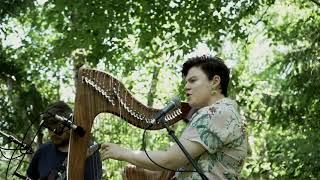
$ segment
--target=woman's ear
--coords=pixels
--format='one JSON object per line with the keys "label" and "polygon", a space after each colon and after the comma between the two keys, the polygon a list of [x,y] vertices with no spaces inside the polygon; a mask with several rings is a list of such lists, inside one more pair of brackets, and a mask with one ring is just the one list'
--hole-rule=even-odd
{"label": "woman's ear", "polygon": [[219,75],[214,75],[212,79],[212,83],[214,83],[212,85],[217,87],[218,86],[220,85],[221,81],[221,79]]}
{"label": "woman's ear", "polygon": [[216,95],[217,92],[220,88],[220,83],[221,81],[220,76],[216,75],[212,78],[211,83],[211,94],[212,96]]}

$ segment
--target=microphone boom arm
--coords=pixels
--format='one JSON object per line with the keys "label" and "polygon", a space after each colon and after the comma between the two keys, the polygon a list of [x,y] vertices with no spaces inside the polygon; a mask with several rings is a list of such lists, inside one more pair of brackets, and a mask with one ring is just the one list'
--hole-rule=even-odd
{"label": "microphone boom arm", "polygon": [[24,143],[15,138],[14,136],[10,135],[7,134],[1,131],[0,132],[1,135],[9,140],[9,142],[15,142],[13,143],[17,144],[23,148],[23,149],[29,151],[27,152],[32,152],[32,147],[31,149],[30,145]]}

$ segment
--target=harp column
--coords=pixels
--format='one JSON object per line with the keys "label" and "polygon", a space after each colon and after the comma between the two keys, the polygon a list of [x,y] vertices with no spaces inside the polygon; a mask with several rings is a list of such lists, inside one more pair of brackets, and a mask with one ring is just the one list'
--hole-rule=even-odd
{"label": "harp column", "polygon": [[90,90],[88,86],[85,86],[82,82],[82,68],[80,68],[79,72],[76,92],[76,96],[74,108],[74,120],[75,124],[82,127],[86,131],[85,136],[81,137],[73,131],[71,131],[69,146],[68,160],[67,171],[67,180],[83,180],[84,176],[84,172],[85,164],[87,149],[89,141],[91,129],[94,118],[96,114],[94,110],[96,108],[94,107],[95,99],[92,95]]}

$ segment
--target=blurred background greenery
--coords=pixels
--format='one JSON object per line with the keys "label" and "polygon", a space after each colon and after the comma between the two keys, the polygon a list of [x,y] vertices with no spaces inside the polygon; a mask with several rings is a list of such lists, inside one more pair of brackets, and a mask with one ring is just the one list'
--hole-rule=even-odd
{"label": "blurred background greenery", "polygon": [[[160,108],[174,95],[179,95],[184,101],[184,95],[180,70],[185,57],[206,54],[217,55],[223,58],[231,70],[232,77],[229,90],[230,94],[241,106],[242,114],[246,119],[251,147],[252,151],[242,171],[242,179],[320,179],[320,138],[319,134],[320,100],[320,48],[320,2],[316,0],[289,0],[285,1],[267,0],[232,0],[228,1],[214,0],[161,0],[148,1],[126,0],[90,0],[68,0],[2,0],[0,7],[0,130],[28,143],[32,143],[34,150],[48,139],[46,131],[33,139],[39,126],[39,115],[50,102],[63,99],[73,106],[75,93],[74,76],[80,66],[84,64],[89,67],[99,69],[110,73],[122,82],[139,101],[151,107]],[[141,145],[142,130],[134,127],[115,116],[108,114],[102,114],[97,117],[92,131],[97,142],[108,141],[124,144],[128,147],[139,149]],[[0,138],[1,148],[0,179],[19,179],[12,175],[21,157],[10,162],[5,158],[11,156],[14,152],[3,148],[15,148],[14,144],[10,143],[4,138]],[[166,148],[172,140],[165,130],[148,132],[147,144],[149,150]],[[103,179],[120,179],[120,172],[126,163],[107,159],[103,164],[104,171]],[[24,174],[31,155],[24,157],[22,165],[17,169],[19,173]],[[178,135],[186,124],[181,122],[174,126]],[[19,156],[21,152],[15,152],[15,156]]]}

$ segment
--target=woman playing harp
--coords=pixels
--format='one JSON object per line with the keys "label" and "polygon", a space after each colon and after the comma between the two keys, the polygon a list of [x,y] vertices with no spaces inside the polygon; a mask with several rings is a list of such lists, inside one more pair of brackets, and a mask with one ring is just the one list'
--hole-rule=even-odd
{"label": "woman playing harp", "polygon": [[[227,97],[227,89],[229,81],[229,70],[223,62],[218,57],[202,56],[188,59],[183,65],[182,74],[186,82],[185,88],[188,99],[189,106],[199,109],[196,113],[193,114],[190,122],[179,139],[182,144],[208,179],[239,179],[240,173],[244,160],[247,155],[248,146],[246,138],[245,128],[240,116],[236,102]],[[169,170],[176,171],[175,177],[178,179],[201,179],[201,176],[193,169],[185,155],[175,143],[165,151],[158,151],[148,152],[151,161],[143,151],[138,151],[124,148],[117,144],[107,143],[103,143],[101,152],[103,158],[108,158],[125,161],[129,162],[139,167],[153,171],[158,171]]]}

